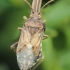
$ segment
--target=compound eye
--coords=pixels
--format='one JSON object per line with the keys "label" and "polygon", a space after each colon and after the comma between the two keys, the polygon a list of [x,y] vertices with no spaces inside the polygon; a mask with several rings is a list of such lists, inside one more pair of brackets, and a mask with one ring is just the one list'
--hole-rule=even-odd
{"label": "compound eye", "polygon": [[31,13],[34,14],[34,11],[32,9]]}

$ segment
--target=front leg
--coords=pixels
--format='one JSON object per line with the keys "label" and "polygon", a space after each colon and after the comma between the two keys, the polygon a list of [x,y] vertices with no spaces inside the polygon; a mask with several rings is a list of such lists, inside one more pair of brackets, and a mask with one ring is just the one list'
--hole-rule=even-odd
{"label": "front leg", "polygon": [[43,36],[43,40],[48,38],[49,36],[45,34]]}
{"label": "front leg", "polygon": [[16,42],[9,47],[15,52],[18,44],[18,42]]}

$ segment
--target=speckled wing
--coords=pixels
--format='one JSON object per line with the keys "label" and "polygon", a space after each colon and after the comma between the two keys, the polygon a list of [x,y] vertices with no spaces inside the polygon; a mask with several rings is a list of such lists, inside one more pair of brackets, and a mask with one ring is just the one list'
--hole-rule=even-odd
{"label": "speckled wing", "polygon": [[32,49],[35,56],[39,56],[39,54],[42,50],[42,40],[43,34],[43,30],[38,30],[34,35],[31,40],[31,45],[32,43],[33,47]]}
{"label": "speckled wing", "polygon": [[21,52],[19,51],[26,49],[27,48],[27,44],[31,42],[30,41],[31,37],[30,32],[29,32],[27,27],[23,27],[23,29],[22,29],[20,37],[17,48],[17,52]]}

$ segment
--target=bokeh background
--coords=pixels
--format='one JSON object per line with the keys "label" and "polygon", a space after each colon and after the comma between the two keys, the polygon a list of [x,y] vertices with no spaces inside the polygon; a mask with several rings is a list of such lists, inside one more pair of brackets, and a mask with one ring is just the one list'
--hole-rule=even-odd
{"label": "bokeh background", "polygon": [[[47,20],[46,25],[46,29],[45,34],[48,34],[49,36],[49,38],[45,40],[43,40],[43,53],[45,58],[43,62],[36,70],[70,70],[70,0],[55,0],[55,1],[44,8],[42,10],[42,20]],[[17,64],[16,56],[16,52],[15,54],[10,48],[10,44],[11,45],[15,42],[19,40],[20,33],[17,28],[20,27],[22,27],[25,22],[23,19],[23,16],[27,16],[29,18],[31,8],[30,10],[30,7],[22,0],[0,0],[0,70],[20,70]],[[46,3],[49,0],[43,0],[43,1],[42,5]],[[31,0],[27,0],[31,3],[33,1]]]}

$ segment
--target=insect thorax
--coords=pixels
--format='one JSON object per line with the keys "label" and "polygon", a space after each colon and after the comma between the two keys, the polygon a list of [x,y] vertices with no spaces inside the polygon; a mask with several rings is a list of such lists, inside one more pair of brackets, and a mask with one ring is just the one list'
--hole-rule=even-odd
{"label": "insect thorax", "polygon": [[42,21],[38,19],[36,19],[33,17],[34,18],[29,18],[25,24],[24,26],[26,27],[30,27],[32,31],[33,29],[35,33],[35,30],[37,32],[39,30],[44,31],[45,25],[46,24]]}

